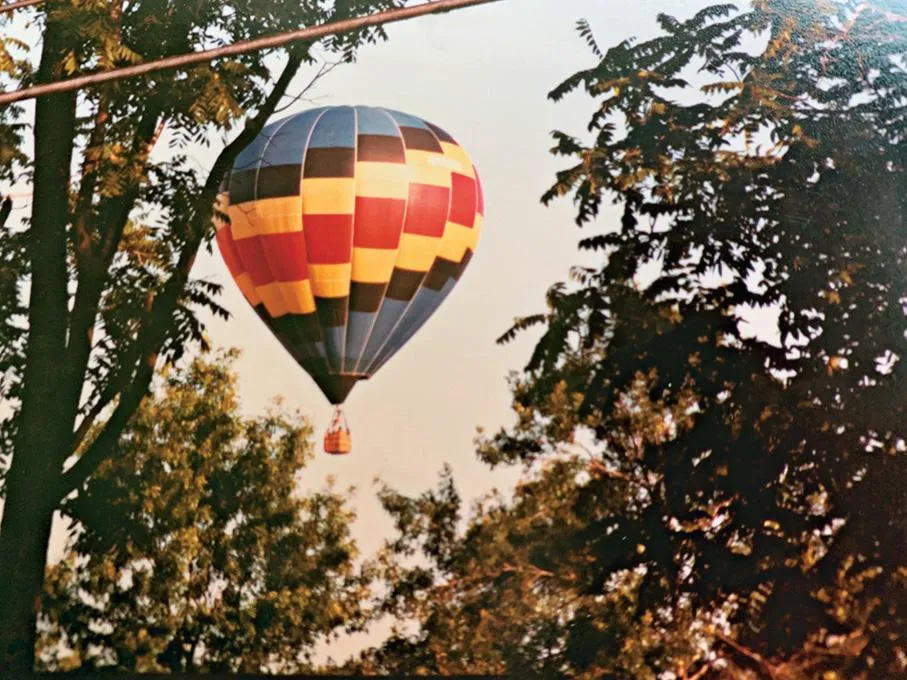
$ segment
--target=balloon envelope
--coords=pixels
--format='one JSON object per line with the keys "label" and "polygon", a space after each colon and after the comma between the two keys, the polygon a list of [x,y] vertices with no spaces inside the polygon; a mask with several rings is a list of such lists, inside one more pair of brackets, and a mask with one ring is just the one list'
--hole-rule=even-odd
{"label": "balloon envelope", "polygon": [[332,404],[341,404],[357,381],[370,377],[420,329],[454,287],[475,251],[485,212],[480,179],[467,153],[444,130],[419,118],[393,110],[360,106],[314,108],[272,123],[237,158],[220,191],[215,219],[219,249],[240,291],[287,350],[312,377]]}

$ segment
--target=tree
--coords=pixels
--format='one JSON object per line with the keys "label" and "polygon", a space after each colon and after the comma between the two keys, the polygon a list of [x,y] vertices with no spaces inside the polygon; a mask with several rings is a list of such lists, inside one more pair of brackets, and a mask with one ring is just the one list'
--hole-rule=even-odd
{"label": "tree", "polygon": [[102,464],[78,495],[64,504],[63,511],[77,523],[67,556],[47,572],[40,655],[50,670],[114,668],[136,672],[200,671],[293,672],[305,667],[315,641],[335,630],[358,628],[367,618],[361,603],[367,600],[368,573],[355,568],[356,547],[350,536],[351,513],[344,496],[329,488],[303,497],[297,493],[297,483],[313,453],[310,425],[302,416],[275,411],[258,418],[240,416],[231,351],[210,361],[194,360],[185,369],[169,371],[157,395],[144,401],[121,437],[114,455]]}
{"label": "tree", "polygon": [[[474,516],[465,537],[438,542],[437,513],[412,499],[391,504],[403,522],[397,562],[422,545],[432,568],[405,566],[409,587],[395,589],[387,607],[422,624],[416,634],[402,634],[364,658],[387,668],[418,652],[425,668],[442,666],[460,628],[490,612],[495,638],[463,652],[511,669],[530,666],[548,676],[636,678],[666,677],[885,678],[901,676],[907,666],[907,563],[907,462],[904,457],[907,254],[904,238],[907,95],[907,20],[882,3],[755,1],[748,12],[717,4],[684,21],[661,14],[659,38],[600,49],[585,22],[579,27],[596,60],[551,92],[552,100],[581,89],[596,100],[589,141],[556,131],[554,153],[574,160],[542,200],[573,195],[581,227],[596,222],[606,201],[618,206],[623,219],[580,241],[581,248],[602,253],[603,266],[574,269],[572,282],[551,287],[547,312],[519,320],[501,341],[535,325],[544,331],[524,372],[513,380],[517,425],[481,442],[480,455],[490,464],[523,464],[532,476],[513,501]],[[779,338],[752,337],[744,320],[749,309],[777,310]],[[509,565],[518,577],[512,596],[499,588],[509,566],[463,586],[471,565]],[[689,97],[693,77],[706,80],[698,97]]]}
{"label": "tree", "polygon": [[[0,236],[4,320],[0,340],[0,364],[4,373],[2,398],[14,411],[2,423],[5,504],[0,536],[0,663],[14,677],[27,677],[33,664],[37,606],[53,512],[61,499],[78,490],[112,451],[148,389],[156,364],[178,360],[188,343],[203,339],[196,311],[202,307],[224,314],[213,298],[218,286],[189,276],[197,251],[211,236],[211,218],[217,189],[236,155],[254,138],[284,98],[301,67],[315,59],[314,44],[298,44],[277,53],[284,66],[274,81],[260,52],[39,98],[35,103],[33,156],[23,152],[27,133],[21,106],[0,110],[0,178],[23,177],[32,181],[32,211],[26,228],[5,229]],[[50,82],[68,76],[177,55],[203,48],[399,6],[401,0],[366,0],[344,3],[241,0],[156,3],[46,0],[32,17],[43,33],[37,64],[26,45],[7,34],[0,39],[0,74],[4,87]],[[185,151],[191,142],[207,143],[239,126],[239,132],[224,146],[208,173],[195,170]],[[326,38],[322,49],[352,61],[360,44],[385,37],[378,27]],[[162,138],[170,139],[171,153],[165,154],[155,147]]]}
{"label": "tree", "polygon": [[[483,673],[535,678],[594,677],[653,679],[665,671],[680,672],[698,666],[709,650],[708,617],[680,601],[669,612],[639,612],[644,580],[641,570],[614,570],[607,583],[592,589],[588,581],[600,558],[589,548],[603,523],[626,520],[641,508],[642,480],[601,460],[584,446],[564,436],[542,463],[526,473],[510,499],[496,492],[478,502],[469,515],[465,532],[458,531],[462,517],[460,497],[446,471],[437,489],[409,499],[386,487],[380,495],[385,508],[395,519],[398,537],[387,543],[381,558],[381,579],[387,587],[378,607],[397,623],[389,640],[348,663],[343,670],[370,673],[454,674]],[[626,413],[624,435],[634,448],[664,439],[665,412],[657,404],[649,404],[646,412]],[[558,412],[568,411],[565,389],[553,392],[548,406]]]}

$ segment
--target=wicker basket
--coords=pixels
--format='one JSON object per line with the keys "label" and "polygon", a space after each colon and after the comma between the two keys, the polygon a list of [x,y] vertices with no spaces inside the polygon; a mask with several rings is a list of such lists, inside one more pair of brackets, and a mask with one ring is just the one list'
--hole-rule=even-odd
{"label": "wicker basket", "polygon": [[352,443],[351,436],[348,430],[340,429],[335,431],[326,433],[324,440],[324,449],[326,453],[334,455],[340,455],[347,454],[351,452]]}

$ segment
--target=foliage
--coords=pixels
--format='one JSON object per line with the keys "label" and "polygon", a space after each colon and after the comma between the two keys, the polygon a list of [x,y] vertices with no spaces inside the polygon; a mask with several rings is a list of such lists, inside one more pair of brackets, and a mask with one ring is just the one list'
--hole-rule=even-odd
{"label": "foliage", "polygon": [[[554,153],[574,160],[542,200],[572,195],[581,227],[598,223],[611,202],[622,218],[580,241],[581,248],[602,253],[602,266],[575,269],[572,282],[551,287],[547,312],[520,321],[501,341],[536,326],[543,334],[524,372],[513,380],[516,426],[480,442],[479,453],[488,464],[524,464],[528,478],[513,497],[474,511],[465,535],[457,537],[451,513],[459,501],[453,491],[405,500],[388,495],[388,508],[400,522],[401,542],[389,544],[390,613],[417,626],[362,656],[355,667],[443,672],[503,669],[533,677],[686,678],[891,678],[907,669],[907,542],[905,439],[905,316],[907,257],[904,240],[907,97],[907,20],[879,3],[756,0],[747,12],[716,4],[686,20],[660,15],[661,36],[600,50],[585,22],[578,27],[597,60],[552,91],[554,101],[581,90],[595,99],[590,142],[556,131]],[[752,334],[745,317],[758,309],[778,312],[777,336]],[[411,565],[411,550],[421,547],[426,564]]]}
{"label": "foliage", "polygon": [[299,415],[276,411],[251,419],[240,415],[231,353],[210,361],[194,360],[186,369],[169,372],[159,393],[143,403],[113,457],[103,464],[81,493],[65,505],[65,512],[77,522],[64,560],[50,567],[46,583],[42,645],[52,670],[111,668],[138,672],[299,670],[316,641],[332,631],[356,629],[363,621],[369,575],[354,568],[356,549],[348,531],[353,517],[344,497],[331,488],[301,497],[296,485],[313,453],[310,424]]}
{"label": "foliage", "polygon": [[[227,315],[217,302],[218,284],[190,277],[198,249],[211,241],[213,208],[218,188],[233,161],[284,103],[301,69],[323,57],[351,61],[361,45],[385,38],[381,28],[367,28],[311,43],[241,55],[35,99],[33,123],[25,119],[26,106],[0,110],[0,180],[31,184],[30,216],[17,225],[15,211],[0,232],[0,397],[5,407],[0,419],[0,491],[6,496],[0,544],[0,665],[19,678],[30,673],[35,631],[34,599],[40,591],[52,515],[62,498],[79,489],[110,454],[148,390],[157,364],[178,361],[191,344],[206,346],[199,311]],[[216,0],[124,2],[120,0],[47,0],[37,6],[0,16],[0,88],[12,89],[169,57],[401,6],[403,0]],[[221,147],[209,168],[198,169],[191,150],[214,145]],[[15,40],[27,27],[41,32],[39,46]]]}

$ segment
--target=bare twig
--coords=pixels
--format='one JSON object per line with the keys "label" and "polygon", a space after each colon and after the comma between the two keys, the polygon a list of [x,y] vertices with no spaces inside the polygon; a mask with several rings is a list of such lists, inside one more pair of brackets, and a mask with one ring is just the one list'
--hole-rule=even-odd
{"label": "bare twig", "polygon": [[7,104],[57,93],[66,92],[102,83],[208,62],[212,60],[283,46],[296,42],[317,40],[329,36],[347,33],[364,28],[386,24],[426,15],[494,2],[500,0],[438,0],[417,5],[381,12],[367,16],[327,23],[290,32],[239,42],[213,49],[165,58],[146,63],[44,84],[0,94],[0,104]]}
{"label": "bare twig", "polygon": [[280,113],[286,110],[296,103],[312,90],[319,80],[328,74],[344,62],[339,61],[334,62],[323,62],[318,71],[308,83],[304,86],[300,92],[292,96],[290,101],[286,104],[275,110],[274,114]]}

